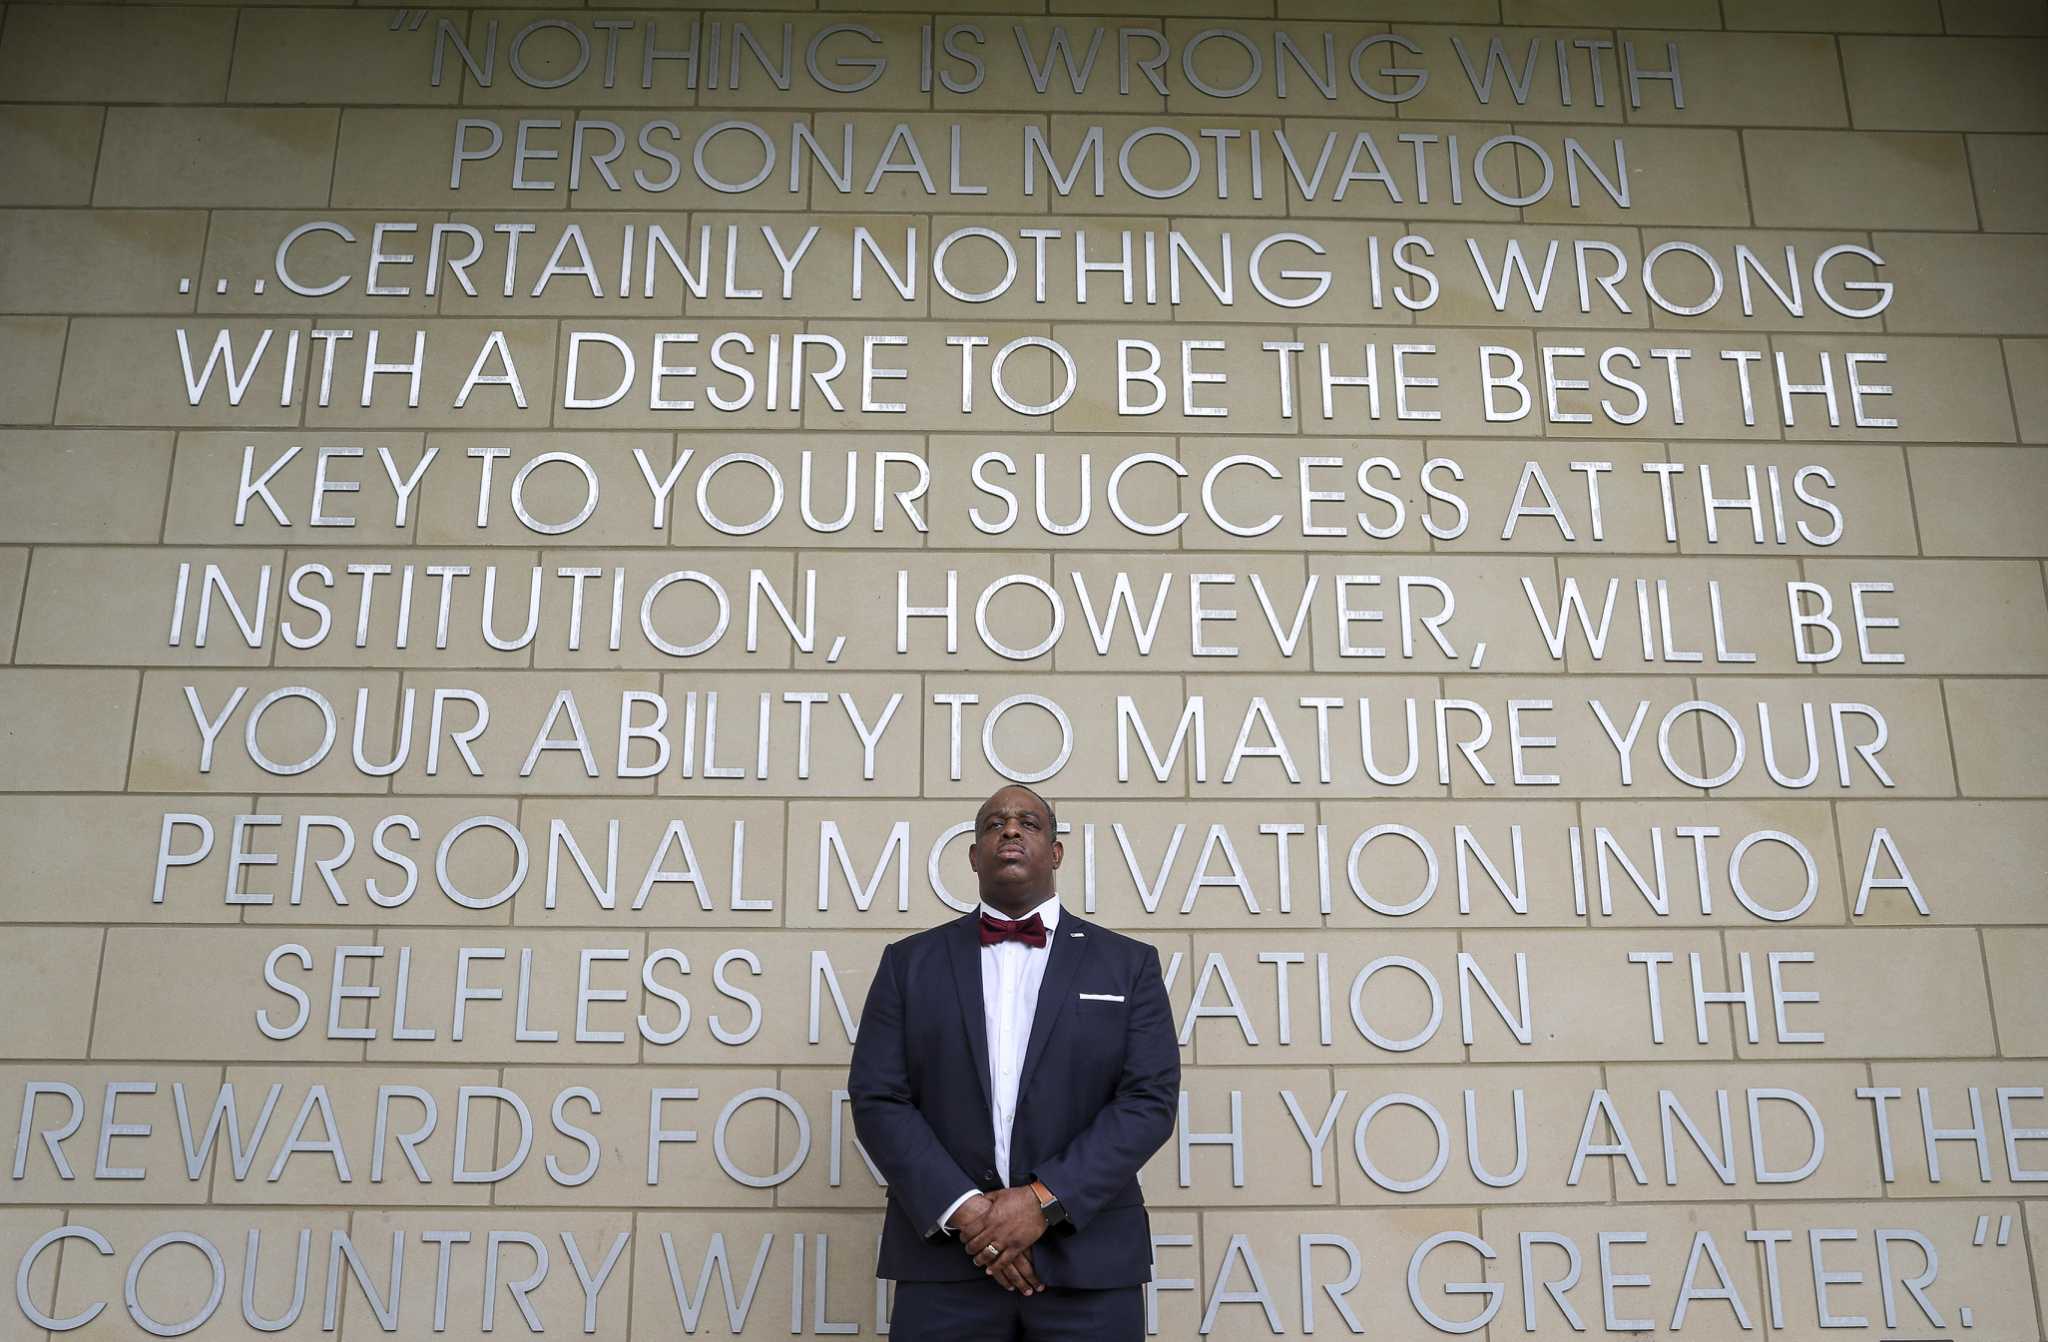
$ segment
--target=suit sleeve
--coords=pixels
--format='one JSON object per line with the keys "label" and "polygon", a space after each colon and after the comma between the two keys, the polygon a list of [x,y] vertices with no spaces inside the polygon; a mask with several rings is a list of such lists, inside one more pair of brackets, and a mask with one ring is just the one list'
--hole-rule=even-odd
{"label": "suit sleeve", "polygon": [[1169,1002],[1155,950],[1145,945],[1131,986],[1124,1063],[1113,1097],[1058,1155],[1038,1164],[1034,1174],[1062,1201],[1074,1231],[1083,1230],[1096,1213],[1129,1184],[1143,1164],[1170,1138],[1177,1115],[1180,1083],[1180,1056]]}
{"label": "suit sleeve", "polygon": [[886,947],[866,998],[852,1055],[848,1084],[856,1134],[886,1179],[890,1196],[897,1198],[928,1239],[942,1239],[948,1234],[937,1225],[954,1201],[977,1187],[943,1146],[910,1094],[904,1007],[896,944]]}

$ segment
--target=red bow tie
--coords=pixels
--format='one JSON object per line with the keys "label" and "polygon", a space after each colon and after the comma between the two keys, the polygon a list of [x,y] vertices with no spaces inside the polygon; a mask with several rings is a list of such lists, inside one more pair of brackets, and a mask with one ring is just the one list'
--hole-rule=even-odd
{"label": "red bow tie", "polygon": [[1046,945],[1047,931],[1041,916],[1035,912],[1020,920],[1008,920],[982,912],[979,919],[981,945],[988,946],[1011,940],[1020,941],[1031,947],[1041,948]]}

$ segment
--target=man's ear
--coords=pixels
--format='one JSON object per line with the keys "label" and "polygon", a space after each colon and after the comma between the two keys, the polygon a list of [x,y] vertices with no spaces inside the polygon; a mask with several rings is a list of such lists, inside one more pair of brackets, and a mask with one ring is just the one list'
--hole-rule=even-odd
{"label": "man's ear", "polygon": [[1063,856],[1063,844],[1056,838],[1051,846],[1052,866],[1056,869],[1060,866]]}

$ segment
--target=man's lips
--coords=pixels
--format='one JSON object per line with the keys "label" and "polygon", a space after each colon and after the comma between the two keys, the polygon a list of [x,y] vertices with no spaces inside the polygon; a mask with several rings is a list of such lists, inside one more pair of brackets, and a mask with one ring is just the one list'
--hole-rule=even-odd
{"label": "man's lips", "polygon": [[1014,843],[1000,846],[997,851],[997,859],[1014,858],[1023,859],[1026,855],[1026,851],[1023,845]]}

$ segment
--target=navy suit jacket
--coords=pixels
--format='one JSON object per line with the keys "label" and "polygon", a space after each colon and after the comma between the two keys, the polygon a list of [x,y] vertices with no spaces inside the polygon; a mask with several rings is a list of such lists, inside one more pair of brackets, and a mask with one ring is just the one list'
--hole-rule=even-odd
{"label": "navy suit jacket", "polygon": [[[1054,930],[1021,1073],[1010,1151],[1011,1187],[1042,1179],[1068,1209],[1069,1221],[1048,1231],[1030,1250],[1036,1275],[1047,1286],[1100,1288],[1151,1280],[1151,1231],[1136,1172],[1173,1133],[1180,1083],[1179,1051],[1157,952],[1151,945],[1098,926],[1064,909]],[[1002,1186],[995,1167],[990,1077],[976,912],[888,945],[869,989],[852,1056],[848,1085],[857,1136],[888,1182],[887,1208],[877,1273],[892,1280],[965,1280],[983,1275],[952,1234],[934,1229],[949,1204],[971,1186],[989,1193]],[[1083,1000],[1082,993],[1123,1000]]]}

